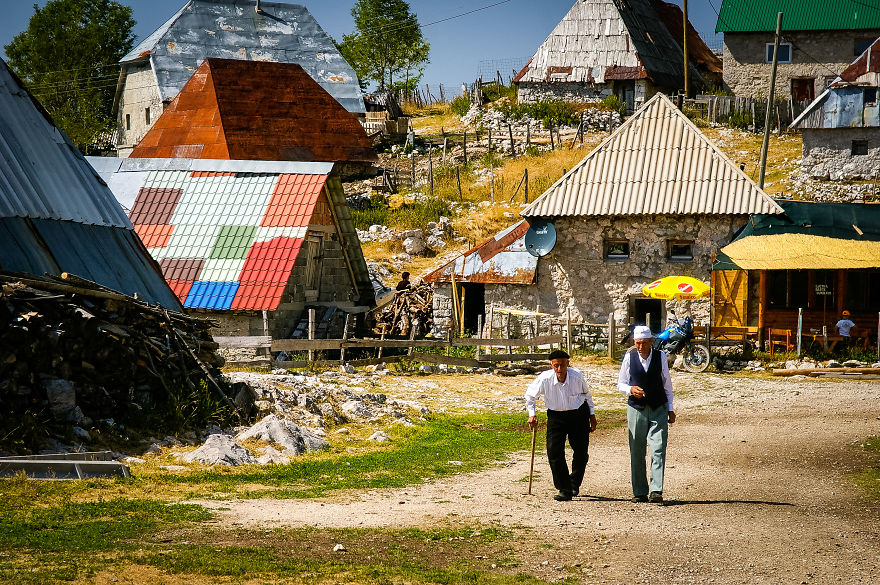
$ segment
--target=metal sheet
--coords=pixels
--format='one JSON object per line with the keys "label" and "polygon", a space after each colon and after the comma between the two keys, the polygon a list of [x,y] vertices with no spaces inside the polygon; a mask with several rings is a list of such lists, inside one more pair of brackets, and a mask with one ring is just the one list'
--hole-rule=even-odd
{"label": "metal sheet", "polygon": [[159,85],[159,93],[163,101],[169,101],[175,97],[199,65],[208,57],[297,63],[347,110],[353,113],[365,113],[363,95],[355,72],[342,56],[331,39],[304,6],[272,2],[261,2],[264,14],[256,14],[253,0],[191,0],[121,60],[123,64],[136,60],[147,52]]}
{"label": "metal sheet", "polygon": [[870,29],[880,29],[880,12],[870,0],[857,1],[797,0],[722,0],[716,27],[716,32],[751,32],[758,31],[771,32],[775,30],[777,12],[784,13],[783,27],[787,31],[820,30],[824,31]]}
{"label": "metal sheet", "polygon": [[745,215],[756,213],[780,213],[780,208],[762,191],[662,94],[658,93],[601,144],[521,213],[525,217],[583,216],[656,214]]}

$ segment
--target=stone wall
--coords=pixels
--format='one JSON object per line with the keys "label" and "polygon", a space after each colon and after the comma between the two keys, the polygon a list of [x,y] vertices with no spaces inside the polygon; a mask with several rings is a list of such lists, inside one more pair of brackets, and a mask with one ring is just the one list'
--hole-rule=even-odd
{"label": "stone wall", "polygon": [[[605,322],[613,311],[617,322],[628,322],[632,317],[631,298],[641,296],[641,287],[660,277],[670,275],[692,276],[708,283],[710,278],[711,255],[730,242],[734,234],[747,220],[747,216],[635,216],[621,217],[560,218],[555,221],[558,239],[553,252],[539,260],[536,285],[509,285],[487,284],[485,291],[486,306],[491,305],[528,310],[537,310],[565,317],[570,308],[573,319],[599,323]],[[434,302],[435,335],[444,335],[451,318],[451,285],[438,283],[435,287]],[[684,263],[667,259],[667,240],[693,240],[693,260]],[[604,244],[605,239],[628,240],[630,244],[630,258],[623,261],[604,260]],[[665,307],[666,311],[688,305],[695,322],[700,323],[709,318],[709,300],[685,302],[667,301]]]}
{"label": "stone wall", "polygon": [[[126,65],[127,71],[124,87],[119,99],[117,119],[118,135],[118,156],[126,158],[162,113],[164,109],[158,90],[154,74],[148,61],[142,63]],[[150,124],[146,124],[146,108],[150,108]],[[126,123],[126,116],[128,116],[130,130]]]}
{"label": "stone wall", "polygon": [[[846,180],[872,179],[880,175],[880,127],[864,128],[803,129],[803,138],[803,156],[801,169],[802,175],[817,179]],[[853,141],[867,141],[868,155],[852,155]]]}
{"label": "stone wall", "polygon": [[[517,86],[517,100],[522,103],[531,103],[540,101],[561,100],[569,102],[598,102],[615,93],[613,82],[603,84],[571,82],[538,83],[530,82],[519,82]],[[633,95],[634,105],[633,109],[637,109],[659,90],[646,80],[635,80]]]}
{"label": "stone wall", "polygon": [[[775,95],[780,98],[791,98],[791,79],[812,79],[815,98],[826,88],[826,81],[832,80],[859,56],[854,54],[856,40],[873,40],[880,36],[880,29],[857,31],[828,31],[784,32],[784,42],[792,42],[792,62],[778,64]],[[774,41],[774,32],[752,33],[725,33],[724,38],[723,62],[724,82],[737,97],[764,97],[768,96],[772,65],[765,62],[766,44]]]}

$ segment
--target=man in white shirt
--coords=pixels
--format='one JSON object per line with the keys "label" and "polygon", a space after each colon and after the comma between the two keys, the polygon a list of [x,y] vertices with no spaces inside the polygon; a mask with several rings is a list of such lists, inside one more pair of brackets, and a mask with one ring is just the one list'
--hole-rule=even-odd
{"label": "man in white shirt", "polygon": [[[644,502],[663,503],[663,485],[668,434],[668,423],[675,423],[676,417],[673,406],[673,391],[666,352],[652,350],[652,332],[648,326],[636,326],[633,332],[634,345],[624,356],[619,373],[618,390],[627,396],[627,415],[633,497],[633,502]],[[651,450],[650,466],[651,472],[649,486],[646,470],[646,444]]]}
{"label": "man in white shirt", "polygon": [[[558,501],[567,501],[578,495],[588,459],[589,433],[596,429],[597,424],[592,397],[583,373],[577,369],[569,367],[569,356],[564,350],[555,350],[548,355],[552,369],[541,373],[529,386],[525,394],[529,427],[537,426],[536,399],[543,394],[547,412],[546,447],[554,484],[558,492],[553,498]],[[570,473],[565,457],[565,442],[567,438],[573,453]]]}

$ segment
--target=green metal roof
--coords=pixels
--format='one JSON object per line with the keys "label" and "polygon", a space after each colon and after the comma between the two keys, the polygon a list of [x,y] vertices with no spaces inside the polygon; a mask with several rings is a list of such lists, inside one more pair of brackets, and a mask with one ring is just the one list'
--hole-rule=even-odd
{"label": "green metal roof", "polygon": [[715,32],[775,32],[778,11],[783,13],[782,31],[827,30],[880,29],[880,2],[875,0],[722,0]]}

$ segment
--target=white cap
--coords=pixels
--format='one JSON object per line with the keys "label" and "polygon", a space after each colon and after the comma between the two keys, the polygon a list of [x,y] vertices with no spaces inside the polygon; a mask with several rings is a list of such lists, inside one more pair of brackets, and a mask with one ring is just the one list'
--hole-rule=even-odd
{"label": "white cap", "polygon": [[652,339],[652,333],[649,327],[644,325],[639,325],[634,328],[633,333],[633,337],[635,340],[648,339]]}

